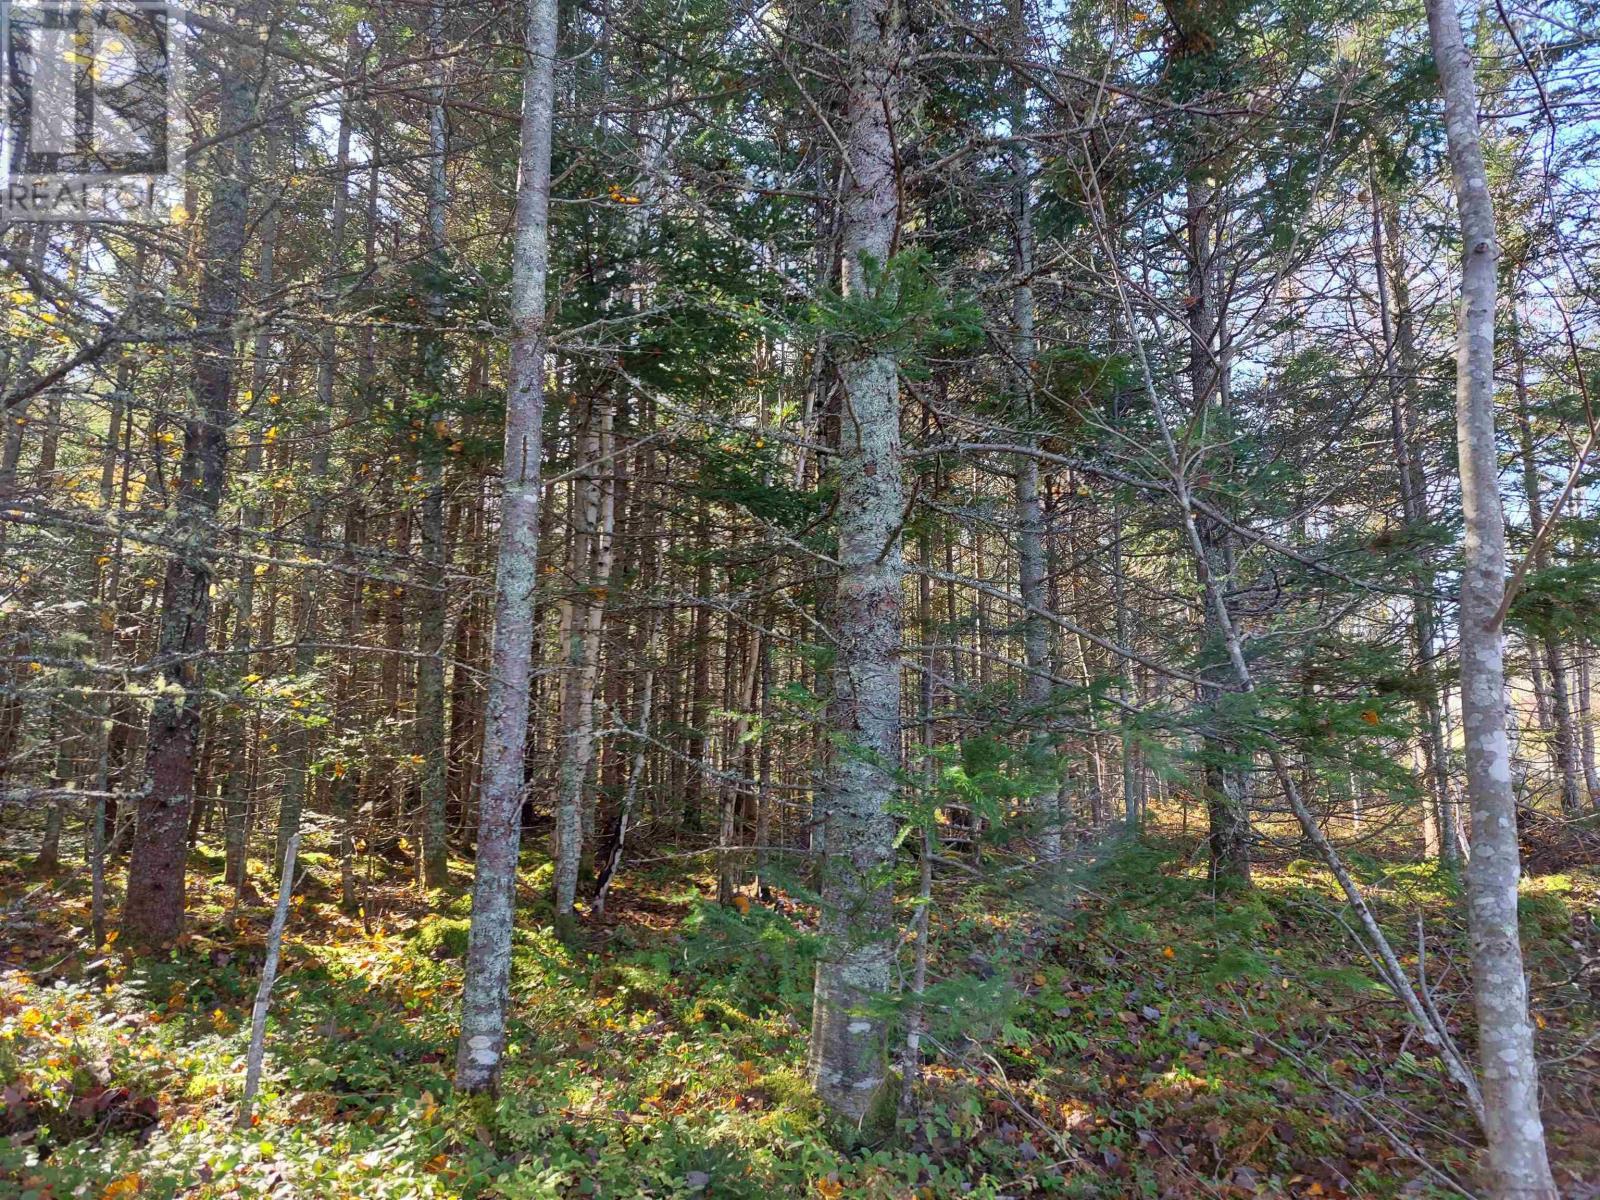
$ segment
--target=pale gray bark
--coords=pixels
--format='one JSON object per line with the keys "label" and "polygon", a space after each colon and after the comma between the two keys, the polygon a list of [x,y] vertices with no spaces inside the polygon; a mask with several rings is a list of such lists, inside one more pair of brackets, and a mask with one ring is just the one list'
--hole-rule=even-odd
{"label": "pale gray bark", "polygon": [[613,559],[615,504],[609,475],[614,469],[610,461],[614,410],[609,403],[590,413],[577,450],[582,472],[574,485],[573,594],[568,600],[563,625],[566,632],[562,703],[562,730],[557,781],[555,841],[555,911],[559,921],[572,917],[585,839],[584,805],[595,743],[595,699],[606,597]]}
{"label": "pale gray bark", "polygon": [[[873,1107],[886,1078],[886,1019],[873,1005],[887,992],[892,954],[892,898],[893,822],[888,810],[900,757],[900,682],[903,489],[897,363],[893,354],[867,343],[843,353],[838,364],[844,395],[835,465],[839,568],[832,614],[836,643],[830,712],[839,744],[828,767],[824,790],[821,925],[826,945],[818,961],[809,1063],[812,1083],[824,1103],[846,1119],[861,1121]],[[893,0],[852,0],[850,11],[847,171],[842,220],[844,290],[848,298],[892,283],[884,271],[895,248],[900,216],[893,127],[902,47],[899,9]]]}
{"label": "pale gray bark", "polygon": [[252,1009],[251,1035],[246,1063],[246,1076],[235,1126],[239,1130],[249,1129],[264,1062],[266,1022],[279,964],[283,934],[289,914],[300,834],[297,829],[288,838],[282,863],[278,898],[268,933],[261,976]]}
{"label": "pale gray bark", "polygon": [[1428,23],[1443,96],[1450,161],[1464,245],[1457,350],[1457,432],[1466,538],[1459,611],[1463,730],[1471,833],[1466,892],[1489,1170],[1499,1200],[1552,1200],[1557,1195],[1550,1170],[1538,1100],[1538,1072],[1517,920],[1520,867],[1505,700],[1504,641],[1497,617],[1505,590],[1506,560],[1504,520],[1500,504],[1494,401],[1494,327],[1497,292],[1496,227],[1480,136],[1473,64],[1465,45],[1454,0],[1427,0]]}
{"label": "pale gray bark", "polygon": [[[29,421],[26,402],[4,413],[4,436],[0,440],[0,491],[9,492],[15,487],[25,434]],[[28,378],[39,343],[31,339],[23,342],[19,348],[9,337],[0,348],[0,379],[7,384]],[[28,241],[28,268],[34,274],[41,273],[50,242],[51,225],[40,222],[31,230]]]}
{"label": "pale gray bark", "polygon": [[[1054,743],[1046,727],[1046,712],[1051,698],[1050,625],[1041,614],[1050,607],[1047,591],[1047,563],[1038,456],[1024,453],[1017,461],[1015,481],[1019,594],[1025,607],[1022,630],[1025,665],[1023,697],[1026,716],[1038,731],[1032,737],[1035,753],[1046,756]],[[1012,317],[1013,393],[1027,446],[1037,446],[1033,377],[1037,357],[1032,279],[1035,268],[1035,244],[1031,195],[1031,164],[1024,140],[1028,124],[1028,86],[1022,70],[1013,70],[1009,119],[1014,140],[1010,154],[1013,256]],[[1049,864],[1060,860],[1062,848],[1061,792],[1057,786],[1048,786],[1034,800],[1042,808],[1038,850],[1040,859]],[[1028,27],[1024,0],[1012,0],[1012,38],[1020,56],[1026,48]]]}
{"label": "pale gray bark", "polygon": [[[1580,816],[1583,808],[1579,774],[1579,738],[1573,716],[1568,672],[1562,646],[1554,633],[1547,629],[1529,640],[1530,666],[1537,666],[1542,655],[1548,681],[1534,680],[1544,726],[1553,732],[1554,756],[1564,812],[1569,816]],[[1520,320],[1514,306],[1510,324],[1516,403],[1516,426],[1529,528],[1534,539],[1545,524],[1545,507],[1532,427]],[[1532,566],[1542,570],[1550,565],[1548,542],[1538,539],[1532,549]]]}
{"label": "pale gray bark", "polygon": [[[917,907],[913,918],[914,954],[902,1071],[900,1104],[903,1111],[911,1107],[922,1064],[922,1040],[926,1023],[924,1000],[928,979],[930,922],[932,898],[932,870],[934,853],[936,760],[933,751],[937,741],[934,711],[934,684],[937,673],[937,635],[933,619],[931,529],[923,528],[918,535],[918,634],[923,646],[919,685],[920,738],[924,755],[921,774],[923,791],[921,803],[917,806],[920,829],[918,860],[919,872]],[[924,404],[922,435],[927,438],[929,431],[929,410]]]}
{"label": "pale gray bark", "polygon": [[534,644],[533,599],[536,586],[545,372],[546,296],[549,255],[548,227],[557,21],[557,0],[529,0],[526,14],[524,86],[517,207],[514,227],[510,349],[499,546],[472,915],[463,989],[462,1024],[454,1081],[461,1090],[484,1091],[496,1086],[505,1047],[526,737]]}

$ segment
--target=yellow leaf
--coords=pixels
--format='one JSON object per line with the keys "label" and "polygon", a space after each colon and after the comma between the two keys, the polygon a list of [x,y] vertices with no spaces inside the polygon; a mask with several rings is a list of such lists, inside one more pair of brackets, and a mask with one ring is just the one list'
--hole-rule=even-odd
{"label": "yellow leaf", "polygon": [[140,1191],[142,1184],[141,1176],[137,1173],[133,1173],[118,1179],[107,1185],[102,1194],[102,1200],[115,1200],[115,1198],[136,1196]]}
{"label": "yellow leaf", "polygon": [[1170,959],[1175,958],[1175,951],[1170,945],[1163,948],[1162,953],[1163,957]]}

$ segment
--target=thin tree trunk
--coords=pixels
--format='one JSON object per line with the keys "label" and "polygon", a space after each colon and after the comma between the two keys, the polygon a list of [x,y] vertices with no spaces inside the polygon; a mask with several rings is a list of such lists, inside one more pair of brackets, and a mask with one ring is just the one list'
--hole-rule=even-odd
{"label": "thin tree trunk", "polygon": [[[339,278],[330,273],[322,289],[323,321],[319,339],[316,414],[310,434],[311,451],[307,480],[311,492],[303,528],[306,557],[319,559],[324,555],[327,503],[322,484],[329,467],[329,418],[333,410],[338,348],[334,316]],[[312,747],[312,727],[299,710],[290,712],[285,740],[285,772],[277,835],[277,853],[283,857],[290,837],[298,830],[310,779],[309,770]],[[313,690],[321,607],[317,569],[307,564],[297,573],[295,602],[296,644],[293,665],[297,688]],[[335,271],[342,258],[348,210],[352,98],[348,89],[340,104],[334,169],[336,177],[330,229],[332,248],[329,272]],[[361,52],[358,36],[352,33],[349,70],[353,74]]]}
{"label": "thin tree trunk", "polygon": [[[605,853],[601,856],[594,901],[595,914],[603,913],[610,888],[622,866],[645,768],[651,728],[655,669],[651,666],[645,668],[636,718],[638,737],[631,762],[626,790],[619,806],[616,828]],[[646,623],[647,630],[653,629],[653,619]]]}
{"label": "thin tree trunk", "polygon": [[569,606],[556,805],[555,909],[558,922],[571,921],[584,849],[586,788],[594,758],[596,693],[601,637],[614,546],[614,493],[607,478],[615,469],[609,460],[615,409],[607,402],[590,410],[582,438],[575,439],[582,473],[574,486],[573,592]]}
{"label": "thin tree trunk", "polygon": [[[1391,426],[1403,520],[1408,530],[1419,530],[1429,519],[1424,477],[1414,431],[1417,387],[1408,290],[1404,280],[1398,242],[1398,215],[1375,170],[1372,174],[1372,232],[1376,286],[1385,357],[1384,363],[1390,402]],[[1420,740],[1428,791],[1423,804],[1424,854],[1451,862],[1459,861],[1457,840],[1450,834],[1448,813],[1453,809],[1437,677],[1434,605],[1431,596],[1435,572],[1423,564],[1412,578],[1417,595],[1411,599],[1412,627],[1421,686],[1418,705],[1424,728]],[[1394,298],[1389,297],[1392,272]]]}
{"label": "thin tree trunk", "polygon": [[278,898],[268,933],[262,972],[252,1010],[251,1036],[246,1063],[246,1076],[235,1128],[246,1131],[251,1125],[254,1104],[264,1063],[266,1022],[280,958],[282,939],[290,909],[294,878],[294,870],[301,833],[297,830],[289,836],[282,862]]}
{"label": "thin tree trunk", "polygon": [[[1554,633],[1546,630],[1530,641],[1530,659],[1536,663],[1541,655],[1548,674],[1548,687],[1541,692],[1547,698],[1548,718],[1547,727],[1553,730],[1555,763],[1563,811],[1568,816],[1582,815],[1583,808],[1579,769],[1579,739],[1573,716],[1567,668],[1560,640]],[[1531,536],[1544,525],[1545,514],[1540,477],[1533,436],[1520,323],[1513,300],[1510,327],[1516,402],[1516,421],[1524,494]],[[1534,549],[1534,569],[1545,569],[1551,564],[1547,542],[1542,542]]]}
{"label": "thin tree trunk", "polygon": [[527,5],[519,186],[513,243],[510,350],[499,555],[472,916],[463,990],[461,1031],[454,1083],[464,1091],[485,1091],[495,1087],[505,1046],[528,707],[534,646],[533,598],[536,588],[545,368],[545,308],[549,256],[548,223],[557,21],[557,0],[529,0]]}
{"label": "thin tree trunk", "polygon": [[[444,533],[444,445],[447,434],[438,427],[438,416],[423,433],[421,460],[423,488],[420,516],[423,564],[418,634],[418,663],[416,687],[416,752],[423,757],[420,787],[420,881],[428,888],[448,884],[447,806],[448,796],[444,658],[447,600],[443,585],[449,551]],[[433,0],[426,15],[429,52],[436,60],[429,112],[430,146],[426,208],[429,272],[425,302],[429,326],[421,339],[422,385],[428,403],[439,413],[447,380],[446,345],[441,327],[447,315],[447,278],[446,221],[448,198],[447,163],[448,147],[444,78],[444,3]]]}
{"label": "thin tree trunk", "polygon": [[1581,760],[1586,788],[1592,805],[1600,806],[1600,770],[1597,770],[1594,724],[1592,715],[1591,670],[1592,647],[1583,644],[1577,651],[1577,704],[1580,730]]}
{"label": "thin tree trunk", "polygon": [[1471,834],[1466,890],[1490,1174],[1498,1200],[1554,1200],[1557,1194],[1549,1166],[1538,1100],[1538,1071],[1517,922],[1517,897],[1520,866],[1506,714],[1502,632],[1496,623],[1505,588],[1505,534],[1499,495],[1494,402],[1494,329],[1497,283],[1495,220],[1479,132],[1473,65],[1465,45],[1454,0],[1427,0],[1428,23],[1444,101],[1449,151],[1464,248],[1457,351],[1457,429],[1466,542],[1459,615],[1463,724]]}
{"label": "thin tree trunk", "polygon": [[[1040,491],[1039,459],[1033,454],[1023,454],[1016,463],[1015,488],[1019,595],[1025,608],[1022,633],[1025,669],[1022,689],[1024,717],[1030,727],[1030,753],[1039,767],[1053,753],[1053,740],[1047,727],[1051,695],[1050,626],[1042,613],[1048,611],[1046,550]],[[1033,380],[1036,346],[1032,279],[1035,259],[1030,160],[1023,141],[1028,125],[1028,85],[1021,69],[1012,70],[1009,123],[1015,140],[1010,155],[1013,257],[1012,316],[1012,347],[1013,397],[1027,447],[1037,446]],[[1047,864],[1059,861],[1062,850],[1062,819],[1059,788],[1050,783],[1034,797],[1039,813],[1038,857]],[[1012,38],[1019,56],[1025,52],[1029,33],[1024,0],[1011,0]]]}
{"label": "thin tree trunk", "polygon": [[[821,928],[825,941],[816,969],[814,1013],[809,1053],[811,1078],[820,1099],[846,1119],[861,1121],[873,1110],[885,1081],[887,1020],[872,1004],[887,992],[892,954],[892,899],[893,823],[889,809],[900,759],[901,525],[904,507],[897,365],[894,355],[868,344],[852,349],[839,363],[845,406],[839,425],[836,463],[839,573],[832,614],[836,644],[830,714],[839,745],[829,766],[825,792],[825,854],[821,885]],[[893,127],[902,49],[899,8],[892,0],[852,0],[850,10],[847,189],[844,197],[843,270],[846,298],[857,298],[893,284],[887,269],[899,228],[899,192]]]}

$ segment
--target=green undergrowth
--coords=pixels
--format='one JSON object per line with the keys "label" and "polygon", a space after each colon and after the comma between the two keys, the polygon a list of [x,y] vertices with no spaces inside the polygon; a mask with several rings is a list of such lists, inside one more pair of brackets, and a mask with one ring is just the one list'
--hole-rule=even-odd
{"label": "green undergrowth", "polygon": [[[1347,936],[1342,902],[1321,868],[1301,861],[1258,870],[1254,890],[1214,896],[1188,842],[1155,838],[1119,846],[1066,893],[1014,876],[936,889],[922,1075],[892,1135],[873,1139],[829,1125],[805,1086],[805,1043],[817,940],[803,903],[709,904],[710,880],[658,874],[624,877],[605,917],[565,942],[554,934],[537,885],[546,863],[528,865],[513,960],[514,1019],[499,1097],[457,1097],[449,1086],[468,914],[463,863],[454,889],[422,898],[397,881],[372,891],[367,919],[339,910],[331,862],[294,914],[269,1031],[268,1075],[253,1126],[232,1128],[267,913],[260,905],[233,913],[229,896],[198,879],[194,932],[163,960],[83,954],[84,887],[63,880],[0,978],[0,1194],[28,1197],[632,1197],[1403,1196],[1450,1194],[1412,1161],[1400,1138],[1449,1176],[1471,1177],[1471,1132],[1446,1080]],[[1586,868],[1529,881],[1524,928],[1550,1045],[1579,1045],[1594,1025],[1591,1003],[1564,980],[1591,945],[1596,873]],[[1458,881],[1450,872],[1371,859],[1352,865],[1414,968],[1416,913],[1427,918],[1429,979],[1469,1042],[1469,1011],[1462,1001]],[[1551,1122],[1566,1172],[1581,1172],[1595,1130]],[[1551,1072],[1551,1096],[1583,1083]]]}

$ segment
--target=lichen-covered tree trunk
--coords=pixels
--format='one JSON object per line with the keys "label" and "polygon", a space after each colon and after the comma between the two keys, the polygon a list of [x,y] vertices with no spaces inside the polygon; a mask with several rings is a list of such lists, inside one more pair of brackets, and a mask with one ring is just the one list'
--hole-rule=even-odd
{"label": "lichen-covered tree trunk", "polygon": [[[144,788],[139,796],[122,919],[124,943],[163,947],[179,935],[184,917],[186,840],[200,722],[202,661],[209,627],[215,521],[224,487],[242,257],[247,235],[247,189],[254,137],[253,124],[263,32],[250,5],[227,34],[217,33],[207,50],[233,65],[223,73],[218,122],[225,134],[211,149],[212,189],[205,224],[191,390],[193,406],[186,422],[181,470],[171,512],[170,537],[176,548],[168,560],[162,592],[162,613],[156,649],[158,692],[149,721]],[[243,55],[233,43],[234,30],[244,42]]]}
{"label": "lichen-covered tree trunk", "polygon": [[[1024,714],[1032,729],[1033,753],[1044,758],[1054,745],[1046,724],[1051,692],[1050,625],[1044,614],[1051,608],[1046,590],[1047,560],[1037,455],[1024,453],[1017,460],[1015,482],[1019,595],[1024,606],[1022,633],[1026,672],[1023,683]],[[1012,317],[1012,367],[1016,420],[1023,425],[1025,446],[1037,446],[1033,386],[1036,345],[1032,279],[1035,267],[1030,159],[1023,141],[1028,123],[1028,86],[1022,70],[1015,69],[1011,86],[1010,121],[1014,141],[1010,154],[1013,256]],[[1039,809],[1038,857],[1048,864],[1060,860],[1062,845],[1062,822],[1059,787],[1045,786],[1036,799]],[[1026,9],[1022,0],[1011,0],[1012,40],[1019,56],[1026,51],[1028,31]]]}
{"label": "lichen-covered tree trunk", "polygon": [[486,1091],[496,1085],[505,1047],[526,737],[535,631],[533,597],[536,586],[545,372],[546,296],[549,256],[548,223],[558,0],[529,0],[526,14],[524,85],[517,206],[513,234],[511,332],[498,561],[472,914],[463,987],[462,1028],[457,1052],[455,1084],[464,1091]]}
{"label": "lichen-covered tree trunk", "polygon": [[1508,734],[1500,608],[1505,592],[1506,556],[1504,520],[1500,505],[1494,400],[1494,343],[1498,253],[1494,215],[1479,131],[1473,70],[1453,0],[1427,0],[1428,22],[1444,100],[1449,154],[1463,241],[1462,279],[1457,342],[1457,431],[1466,540],[1459,609],[1462,717],[1471,833],[1466,892],[1489,1171],[1495,1196],[1503,1200],[1552,1200],[1556,1197],[1539,1109],[1538,1071],[1517,922],[1520,864]]}
{"label": "lichen-covered tree trunk", "polygon": [[[835,458],[839,570],[831,617],[836,644],[830,713],[838,743],[823,789],[825,854],[821,882],[821,925],[825,943],[816,970],[809,1072],[819,1097],[842,1117],[860,1122],[872,1109],[886,1078],[886,1017],[879,1005],[887,991],[892,950],[893,822],[888,809],[900,760],[900,682],[903,486],[896,357],[868,341],[840,354],[839,368],[844,394]],[[850,11],[847,172],[843,217],[843,277],[847,299],[893,283],[883,269],[893,253],[899,224],[899,195],[893,127],[902,42],[896,0],[852,0]]]}
{"label": "lichen-covered tree trunk", "polygon": [[608,402],[590,410],[577,452],[582,472],[574,487],[573,594],[569,600],[562,699],[562,726],[557,780],[554,883],[556,917],[563,922],[572,916],[585,843],[584,795],[594,757],[596,691],[605,602],[613,558],[614,496],[609,481],[596,472],[611,473],[610,452],[615,411]]}

